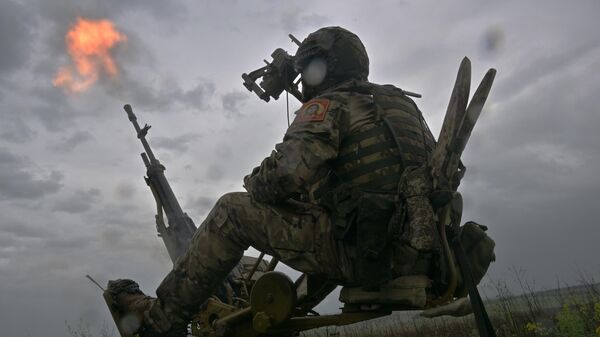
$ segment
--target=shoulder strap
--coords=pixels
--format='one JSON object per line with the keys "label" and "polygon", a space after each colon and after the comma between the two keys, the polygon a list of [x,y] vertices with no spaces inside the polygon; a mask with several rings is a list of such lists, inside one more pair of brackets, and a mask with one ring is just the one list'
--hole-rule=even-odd
{"label": "shoulder strap", "polygon": [[[391,124],[388,118],[383,114],[381,106],[377,104],[376,95],[380,94],[384,90],[391,90],[385,86],[375,84],[370,82],[364,81],[359,81],[353,80],[337,90],[349,90],[360,93],[360,94],[371,95],[373,96],[374,105],[376,109],[375,111],[377,118],[382,121],[391,134],[396,146],[399,151],[399,158],[403,168],[406,169],[406,161],[403,157],[403,153],[401,145],[398,139],[398,136]],[[396,89],[402,92],[402,90],[394,87]]]}

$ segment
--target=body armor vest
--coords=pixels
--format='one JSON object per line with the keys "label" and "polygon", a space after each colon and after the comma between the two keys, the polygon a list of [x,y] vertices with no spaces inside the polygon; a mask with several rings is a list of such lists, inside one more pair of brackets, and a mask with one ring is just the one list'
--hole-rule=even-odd
{"label": "body armor vest", "polygon": [[[424,166],[435,145],[434,139],[415,103],[399,89],[391,85],[378,85],[366,82],[353,81],[335,90],[350,92],[347,108],[361,111],[350,111],[350,123],[359,119],[361,126],[353,125],[348,127],[340,145],[338,157],[334,162],[326,184],[320,186],[313,194],[320,204],[331,210],[334,235],[349,245],[356,261],[354,273],[358,284],[373,285],[404,273],[425,273],[427,264],[417,271],[416,260],[409,259],[410,254],[394,254],[395,245],[390,242],[410,242],[402,237],[414,232],[404,230],[404,198],[398,198],[399,193],[403,193],[400,183],[404,170]],[[401,255],[406,261],[389,262],[396,255]],[[363,97],[352,97],[352,93],[357,93]],[[390,264],[396,265],[391,270]]]}
{"label": "body armor vest", "polygon": [[317,199],[324,190],[329,190],[342,183],[348,183],[362,190],[379,193],[394,193],[398,191],[398,184],[402,173],[408,166],[419,166],[426,162],[435,145],[434,137],[427,126],[421,113],[414,102],[404,94],[402,90],[391,85],[379,85],[366,82],[353,82],[349,85],[344,87],[340,90],[360,93],[371,96],[374,104],[375,123],[368,124],[356,131],[352,132],[342,140],[338,156],[333,165],[334,181],[314,191]]}

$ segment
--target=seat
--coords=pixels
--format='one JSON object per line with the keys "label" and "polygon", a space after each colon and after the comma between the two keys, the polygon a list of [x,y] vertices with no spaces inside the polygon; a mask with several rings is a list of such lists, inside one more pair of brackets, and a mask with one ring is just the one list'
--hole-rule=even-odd
{"label": "seat", "polygon": [[378,289],[366,289],[362,287],[343,287],[340,293],[339,300],[344,303],[344,312],[363,311],[367,308],[372,308],[377,309],[381,307],[389,308],[395,310],[423,309],[427,302],[427,288],[431,287],[432,281],[425,275],[411,275],[399,277],[379,286]]}

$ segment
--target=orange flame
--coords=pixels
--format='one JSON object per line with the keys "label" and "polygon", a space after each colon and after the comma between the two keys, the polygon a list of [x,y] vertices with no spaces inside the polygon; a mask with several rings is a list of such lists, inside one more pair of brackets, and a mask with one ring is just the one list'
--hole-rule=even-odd
{"label": "orange flame", "polygon": [[60,68],[53,81],[53,85],[57,87],[63,87],[66,91],[73,92],[81,92],[85,90],[95,83],[103,72],[112,77],[118,74],[118,70],[114,60],[110,53],[111,49],[118,43],[127,41],[127,37],[116,30],[113,23],[108,20],[90,20],[79,17],[76,23],[71,28],[65,36],[68,52],[72,60],[73,64],[66,66]]}

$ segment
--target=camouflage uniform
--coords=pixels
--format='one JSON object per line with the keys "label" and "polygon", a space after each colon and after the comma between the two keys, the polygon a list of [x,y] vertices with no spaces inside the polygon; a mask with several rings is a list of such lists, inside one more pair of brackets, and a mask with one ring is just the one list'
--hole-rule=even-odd
{"label": "camouflage uniform", "polygon": [[[319,54],[319,48],[338,49],[339,54],[321,87],[306,88],[305,97],[309,98],[298,111],[282,142],[244,181],[247,193],[230,193],[221,197],[195,234],[185,255],[180,258],[157,290],[158,297],[149,313],[150,321],[166,316],[167,321],[189,320],[242,257],[244,250],[251,246],[277,258],[294,269],[310,274],[322,275],[341,284],[361,284],[364,275],[374,272],[368,268],[369,260],[362,264],[355,262],[358,257],[369,256],[375,261],[392,256],[394,261],[386,260],[385,265],[386,277],[427,271],[429,261],[420,261],[421,252],[433,247],[410,244],[414,238],[403,238],[401,226],[405,219],[394,209],[399,209],[398,188],[404,168],[422,164],[435,144],[415,103],[394,86],[378,86],[367,82],[368,60],[362,44],[354,34],[337,27],[323,29],[312,34],[304,41],[297,54],[311,57]],[[367,226],[352,228],[352,222],[361,223],[361,206],[379,218],[374,221],[363,221]],[[387,246],[388,234],[407,244],[396,245],[383,254],[380,250]],[[393,233],[386,233],[392,215],[397,217]],[[393,205],[380,212],[374,212],[380,204]],[[384,226],[374,231],[368,226],[376,222]],[[362,240],[372,243],[361,248]],[[352,58],[345,61],[342,56]]]}
{"label": "camouflage uniform", "polygon": [[[298,112],[295,120],[286,132],[283,142],[276,146],[276,150],[244,179],[248,193],[230,193],[222,196],[194,236],[187,252],[179,261],[157,290],[158,296],[166,307],[175,308],[187,317],[195,313],[199,307],[238,262],[247,248],[251,246],[277,258],[294,269],[311,274],[320,274],[341,284],[357,284],[354,265],[350,261],[355,253],[352,248],[335,238],[330,212],[314,194],[329,182],[332,170],[342,171],[340,167],[336,167],[336,159],[340,159],[340,150],[351,151],[344,146],[344,140],[372,128],[377,119],[372,98],[367,95],[358,95],[351,91],[341,91],[331,90],[306,103]],[[401,162],[392,163],[355,177],[356,184],[369,183],[380,177],[396,177],[378,186],[372,186],[395,192],[400,178]],[[394,144],[382,153],[373,153],[377,156],[397,156],[397,150]],[[365,140],[382,143],[388,140],[383,133]],[[317,114],[309,106],[317,101]],[[352,83],[347,83],[345,87],[351,88]],[[354,163],[345,164],[346,169]]]}

